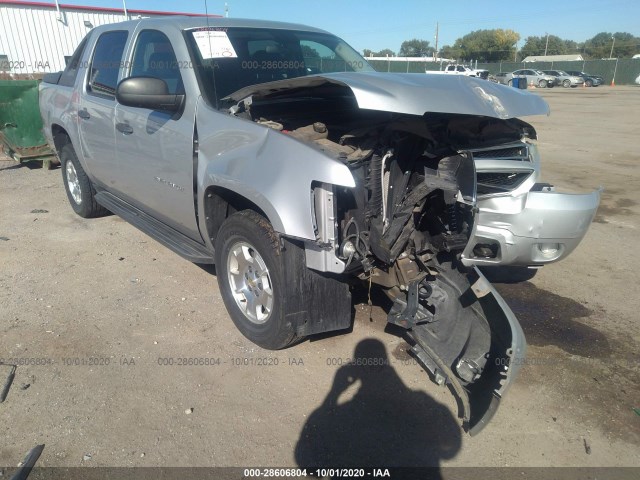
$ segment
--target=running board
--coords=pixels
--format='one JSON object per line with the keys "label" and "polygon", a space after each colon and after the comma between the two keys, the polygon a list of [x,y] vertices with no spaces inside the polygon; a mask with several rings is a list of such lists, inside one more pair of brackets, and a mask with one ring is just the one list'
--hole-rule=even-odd
{"label": "running board", "polygon": [[107,192],[103,191],[97,193],[95,198],[98,203],[123,219],[182,257],[194,263],[207,264],[214,264],[214,256],[202,245],[167,225]]}

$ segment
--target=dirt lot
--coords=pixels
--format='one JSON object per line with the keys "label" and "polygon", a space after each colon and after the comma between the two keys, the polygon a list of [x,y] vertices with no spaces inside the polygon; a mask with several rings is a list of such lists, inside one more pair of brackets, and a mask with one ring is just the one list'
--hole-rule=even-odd
{"label": "dirt lot", "polygon": [[[115,216],[87,221],[76,216],[67,203],[59,170],[32,169],[9,161],[0,161],[0,358],[28,359],[20,366],[6,402],[0,405],[0,465],[15,465],[35,444],[46,443],[40,466],[293,466],[310,458],[309,431],[325,436],[322,450],[329,467],[348,459],[355,465],[532,466],[640,466],[640,416],[632,409],[640,407],[639,311],[640,257],[636,256],[640,231],[640,156],[638,152],[640,87],[601,88],[536,90],[551,106],[552,116],[529,119],[539,131],[544,180],[574,192],[606,187],[600,210],[583,245],[565,261],[544,268],[528,283],[498,286],[523,325],[529,344],[528,361],[492,423],[476,438],[461,432],[452,395],[434,384],[406,353],[404,341],[394,332],[385,332],[386,316],[378,300],[370,310],[361,291],[352,333],[316,338],[279,353],[261,350],[246,340],[234,327],[222,304],[214,270],[188,263]],[[385,351],[391,367],[375,369],[339,367],[356,353]],[[183,357],[210,365],[179,366]]]}

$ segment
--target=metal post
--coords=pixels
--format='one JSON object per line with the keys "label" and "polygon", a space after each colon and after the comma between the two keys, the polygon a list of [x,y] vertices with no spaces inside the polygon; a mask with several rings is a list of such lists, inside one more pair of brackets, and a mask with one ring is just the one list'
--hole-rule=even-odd
{"label": "metal post", "polygon": [[545,51],[544,55],[546,58],[547,54],[549,38],[549,34],[547,33],[546,33],[546,40]]}
{"label": "metal post", "polygon": [[615,84],[615,79],[617,70],[618,62],[618,60],[620,59],[616,58],[616,63],[614,69],[613,77],[612,81],[611,86],[614,86]]}
{"label": "metal post", "polygon": [[615,37],[613,36],[611,37],[613,41],[612,43],[612,47],[611,47],[609,59],[612,59],[612,56],[615,43]]}
{"label": "metal post", "polygon": [[126,5],[126,0],[123,0],[123,6],[125,18],[128,19],[129,17],[128,18],[128,13]]}

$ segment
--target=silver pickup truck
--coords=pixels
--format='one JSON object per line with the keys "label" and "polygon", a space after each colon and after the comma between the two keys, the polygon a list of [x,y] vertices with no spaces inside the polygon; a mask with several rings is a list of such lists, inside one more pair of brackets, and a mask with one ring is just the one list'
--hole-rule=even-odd
{"label": "silver pickup truck", "polygon": [[471,77],[376,73],[348,43],[324,31],[299,25],[242,20],[171,17],[163,19],[144,19],[94,28],[80,44],[64,72],[48,75],[41,84],[40,101],[46,136],[60,157],[65,188],[73,210],[84,218],[113,212],[192,262],[215,264],[220,290],[232,321],[248,339],[267,349],[284,348],[311,334],[350,328],[352,313],[351,287],[358,283],[383,289],[392,302],[387,321],[402,328],[413,353],[437,384],[448,386],[458,398],[464,428],[475,434],[490,420],[521,365],[526,345],[521,327],[510,309],[475,264],[540,265],[572,250],[585,233],[597,208],[599,195],[564,196],[535,185],[539,169],[533,127],[516,117],[549,113],[547,104],[538,96]]}

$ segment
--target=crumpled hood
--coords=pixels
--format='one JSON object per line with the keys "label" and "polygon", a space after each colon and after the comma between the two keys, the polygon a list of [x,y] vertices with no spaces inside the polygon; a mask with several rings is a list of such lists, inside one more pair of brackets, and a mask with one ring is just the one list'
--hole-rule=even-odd
{"label": "crumpled hood", "polygon": [[522,90],[502,85],[481,79],[459,75],[440,75],[363,72],[356,73],[349,72],[307,76],[249,86],[243,88],[226,97],[238,102],[250,96],[257,98],[268,97],[273,94],[281,94],[287,90],[317,87],[328,84],[335,84],[347,87],[352,91],[360,108],[422,116],[428,112],[485,116],[503,119],[534,115],[548,115],[550,111],[547,103],[539,96]]}

